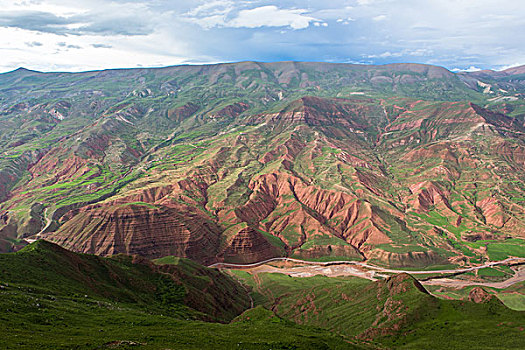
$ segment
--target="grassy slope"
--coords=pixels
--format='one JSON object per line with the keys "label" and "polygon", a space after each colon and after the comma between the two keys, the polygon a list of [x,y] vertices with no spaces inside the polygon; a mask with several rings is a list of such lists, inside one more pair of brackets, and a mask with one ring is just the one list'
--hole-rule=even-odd
{"label": "grassy slope", "polygon": [[[205,268],[186,259],[181,259],[168,268],[158,268],[147,261],[122,255],[109,258],[102,258],[92,255],[72,253],[54,244],[41,240],[27,246],[19,252],[0,255],[0,281],[4,284],[9,284],[9,290],[18,289],[25,292],[50,295],[73,300],[86,298],[94,301],[115,302],[132,307],[137,307],[153,313],[164,313],[179,317],[189,317],[193,319],[211,319],[219,321],[229,321],[249,306],[249,300],[244,291],[235,281],[215,270]],[[232,298],[237,306],[230,305],[229,301],[220,300]],[[204,290],[207,297],[201,296]]]}
{"label": "grassy slope", "polygon": [[329,329],[345,335],[374,340],[389,347],[412,349],[468,349],[473,347],[487,349],[511,349],[520,348],[525,345],[521,328],[525,321],[525,313],[508,309],[496,298],[485,304],[476,304],[471,302],[443,300],[422,292],[414,283],[411,277],[394,276],[395,284],[392,280],[372,282],[356,278],[330,278],[326,277],[294,278],[279,274],[259,274],[256,279],[244,272],[238,270],[235,274],[253,288],[253,297],[259,303],[273,309],[280,316],[302,324],[313,325]]}
{"label": "grassy slope", "polygon": [[[171,274],[154,272],[147,264],[133,264],[128,256],[104,259],[94,256],[71,253],[45,241],[39,241],[25,248],[20,252],[0,255],[0,348],[5,349],[94,349],[119,341],[123,341],[121,348],[128,348],[132,342],[140,344],[143,349],[177,348],[200,349],[236,348],[241,343],[245,349],[287,349],[291,348],[306,349],[316,348],[353,349],[357,347],[323,330],[301,326],[273,317],[267,321],[259,316],[250,321],[250,313],[238,322],[232,324],[206,323],[198,319],[209,319],[230,320],[235,316],[225,310],[223,316],[214,313],[229,301],[217,300],[213,290],[217,286],[231,289],[222,291],[222,297],[232,299],[237,306],[247,303],[245,292],[228,277],[215,270],[209,270],[183,259],[163,269]],[[217,304],[215,308],[204,297],[199,301],[207,307],[192,308],[192,295],[197,289]],[[211,286],[205,277],[215,281]]]}
{"label": "grassy slope", "polygon": [[[521,282],[504,289],[484,287],[487,292],[494,295],[504,303],[508,308],[519,311],[525,311],[525,282]],[[429,291],[436,296],[448,299],[463,300],[468,299],[469,292],[475,287],[467,287],[459,289],[453,288],[449,288],[438,286],[428,286]],[[493,276],[483,276],[484,279],[497,281],[503,277],[497,276],[493,272]],[[499,273],[501,270],[493,270]]]}
{"label": "grassy slope", "polygon": [[244,349],[314,349],[356,349],[361,348],[348,343],[338,336],[317,328],[301,326],[275,318],[268,321],[258,320],[224,324],[182,320],[172,317],[149,313],[136,308],[128,308],[118,304],[98,304],[88,300],[45,300],[42,295],[21,294],[7,295],[4,291],[0,303],[1,315],[0,332],[1,336],[0,345],[4,349],[90,349],[102,347],[110,342],[123,341],[139,343],[143,346],[130,347],[142,349],[237,349],[240,343]]}
{"label": "grassy slope", "polygon": [[[487,349],[513,349],[523,347],[522,329],[525,313],[509,310],[495,299],[485,304],[437,299],[428,294],[409,275],[398,275],[384,281],[374,282],[356,278],[293,278],[279,274],[260,274],[255,278],[245,272],[236,272],[236,277],[251,286],[254,303],[270,308],[276,313],[257,307],[243,313],[228,324],[202,322],[198,319],[221,318],[212,312],[229,303],[220,300],[213,290],[222,288],[237,289],[234,295],[223,289],[223,299],[234,299],[235,305],[246,303],[246,290],[219,271],[207,269],[184,259],[163,259],[168,265],[154,266],[143,263],[133,263],[129,257],[104,258],[72,253],[40,240],[17,253],[0,255],[0,345],[5,348],[47,349],[91,349],[120,342],[122,348],[131,347],[133,342],[145,349],[187,348],[192,349],[206,348],[287,349],[386,347],[413,349],[459,349],[475,347]],[[195,307],[188,295],[195,295],[205,307]],[[233,315],[224,311],[221,320],[231,320],[243,310]],[[217,307],[210,307],[213,300]]]}

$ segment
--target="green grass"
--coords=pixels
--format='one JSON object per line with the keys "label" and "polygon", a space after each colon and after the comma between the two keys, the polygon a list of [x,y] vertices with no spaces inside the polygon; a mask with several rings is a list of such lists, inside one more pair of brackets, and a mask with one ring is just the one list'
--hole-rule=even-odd
{"label": "green grass", "polygon": [[525,295],[521,294],[516,294],[498,293],[498,298],[504,302],[506,306],[514,310],[521,311],[525,311]]}
{"label": "green grass", "polygon": [[321,262],[342,261],[361,261],[362,259],[361,257],[356,255],[354,256],[343,256],[333,255],[317,257],[310,257],[306,258],[300,254],[300,251],[299,254],[295,254],[291,256],[293,258],[316,262]]}
{"label": "green grass", "polygon": [[140,202],[130,202],[128,203],[123,204],[126,205],[132,205],[143,206],[147,207],[151,209],[158,209],[158,207],[150,203]]}
{"label": "green grass", "polygon": [[229,277],[216,270],[208,269],[185,259],[167,257],[157,262],[171,263],[167,267],[153,268],[146,264],[132,262],[131,257],[121,256],[106,259],[94,256],[72,253],[45,241],[37,241],[17,253],[0,254],[0,342],[2,349],[89,349],[107,347],[110,342],[124,341],[123,348],[128,348],[133,341],[139,349],[187,348],[192,349],[231,349],[240,346],[247,349],[310,349],[314,348],[353,349],[362,348],[337,335],[321,329],[298,325],[274,316],[271,312],[258,309],[246,313],[236,322],[229,324],[205,322],[199,320],[229,322],[242,313],[249,305],[246,290]]}
{"label": "green grass", "polygon": [[[46,241],[37,241],[16,253],[0,254],[0,282],[34,292],[69,298],[87,297],[96,300],[131,304],[138,308],[155,313],[172,312],[174,316],[197,318],[203,315],[207,318],[223,321],[234,317],[236,313],[244,310],[249,304],[248,298],[238,284],[217,270],[205,268],[187,259],[178,259],[170,270],[172,274],[160,273],[145,263],[133,263],[132,258],[128,256],[116,256],[112,258],[102,258],[92,255],[83,255],[75,254]],[[221,304],[220,299],[229,295],[236,304]],[[198,303],[187,300],[200,300]]]}
{"label": "green grass", "polygon": [[311,239],[310,239],[304,243],[301,247],[301,249],[307,249],[312,248],[316,246],[325,246],[329,245],[338,246],[349,246],[350,244],[343,240],[337,237],[331,236],[315,236]]}
{"label": "green grass", "polygon": [[525,257],[525,245],[522,240],[520,243],[522,244],[498,243],[489,243],[487,246],[487,252],[490,259],[494,261],[503,260],[509,257]]}
{"label": "green grass", "polygon": [[164,257],[152,260],[155,264],[162,265],[175,265],[179,263],[180,259],[179,257],[173,256],[164,256]]}
{"label": "green grass", "polygon": [[520,332],[520,322],[522,325],[523,313],[510,312],[495,299],[487,304],[475,304],[456,301],[440,300],[433,310],[423,311],[422,317],[411,326],[409,332],[403,336],[386,337],[383,342],[392,347],[402,349],[470,349],[474,348],[481,349],[514,349],[523,347],[525,343]]}
{"label": "green grass", "polygon": [[479,269],[477,272],[478,276],[491,277],[504,277],[508,275],[506,273],[496,269],[492,268],[482,268],[484,269]]}
{"label": "green grass", "polygon": [[[119,348],[156,349],[235,349],[241,347],[245,349],[314,349],[318,348],[335,349],[361,349],[362,347],[349,343],[341,337],[324,330],[302,326],[276,318],[271,320],[259,319],[249,320],[247,316],[241,321],[230,324],[223,324],[183,320],[172,317],[149,313],[136,308],[116,303],[97,302],[90,299],[70,300],[61,298],[51,299],[45,295],[1,291],[0,296],[0,330],[2,349],[84,349],[113,348],[107,345],[116,341],[125,341]],[[135,346],[126,345],[126,342],[135,342]]]}
{"label": "green grass", "polygon": [[[353,277],[333,278],[318,276],[307,278],[293,278],[286,275],[262,273],[256,278],[244,271],[231,271],[235,279],[213,269],[208,269],[188,260],[171,256],[158,259],[155,266],[132,261],[131,257],[119,256],[108,258],[72,253],[45,241],[38,241],[15,253],[0,255],[0,332],[3,348],[42,349],[89,349],[103,347],[112,342],[123,341],[123,349],[135,342],[137,348],[152,349],[176,348],[229,349],[239,347],[249,349],[310,349],[315,348],[338,349],[375,348],[467,349],[475,343],[481,348],[516,349],[523,345],[518,325],[525,321],[525,313],[509,310],[496,300],[482,304],[437,299],[429,295],[410,275],[398,275],[384,281],[374,282]],[[248,307],[247,288],[258,307],[243,313]],[[519,309],[521,301],[512,296],[510,303]],[[233,323],[225,324],[204,322],[200,320],[212,320]],[[361,340],[374,339],[367,346]],[[242,281],[247,287],[242,287],[236,280]]]}
{"label": "green grass", "polygon": [[285,244],[280,238],[273,235],[267,232],[260,230],[256,230],[259,232],[263,235],[270,244],[279,249],[284,253]]}
{"label": "green grass", "polygon": [[525,318],[525,314],[510,310],[504,306],[496,299],[486,304],[477,304],[461,301],[454,301],[438,299],[422,292],[409,277],[396,276],[386,281],[372,282],[356,278],[331,278],[320,276],[305,278],[294,278],[279,274],[259,274],[257,279],[245,272],[233,272],[252,289],[252,295],[259,304],[270,307],[281,317],[303,324],[326,328],[347,336],[361,336],[365,334],[376,334],[373,339],[388,348],[419,349],[461,349],[478,348],[511,349],[523,347],[524,343],[519,326]]}

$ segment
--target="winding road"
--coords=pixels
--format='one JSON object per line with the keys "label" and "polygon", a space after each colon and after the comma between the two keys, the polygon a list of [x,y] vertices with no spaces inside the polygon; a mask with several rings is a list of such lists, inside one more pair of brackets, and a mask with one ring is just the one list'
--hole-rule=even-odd
{"label": "winding road", "polygon": [[[250,269],[255,273],[268,272],[281,273],[296,277],[308,277],[319,274],[333,277],[338,276],[355,276],[372,280],[376,280],[375,275],[385,277],[379,273],[407,273],[412,275],[443,274],[453,274],[469,272],[489,267],[514,263],[525,263],[525,258],[510,258],[503,260],[494,262],[490,262],[483,265],[457,269],[429,270],[412,271],[408,270],[401,270],[384,268],[362,262],[352,261],[342,261],[316,262],[290,258],[282,258],[273,258],[254,263],[248,264],[216,263],[208,266],[212,268],[245,269]],[[517,269],[515,274],[507,280],[500,282],[477,282],[473,281],[457,280],[446,278],[438,278],[420,282],[423,284],[430,285],[437,285],[460,288],[475,285],[497,288],[505,288],[520,282],[525,281],[525,269]],[[306,266],[278,268],[267,264],[281,261],[302,264]]]}

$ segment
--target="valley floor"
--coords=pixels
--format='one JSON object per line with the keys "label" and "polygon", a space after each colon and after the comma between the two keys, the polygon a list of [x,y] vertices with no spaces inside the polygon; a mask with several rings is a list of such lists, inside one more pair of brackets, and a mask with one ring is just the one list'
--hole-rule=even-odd
{"label": "valley floor", "polygon": [[[242,269],[255,274],[264,272],[271,273],[280,273],[295,277],[309,277],[317,275],[323,275],[329,277],[352,276],[365,278],[373,281],[389,277],[386,273],[390,274],[407,273],[414,275],[423,275],[426,277],[421,280],[422,284],[431,285],[437,285],[462,288],[469,286],[483,286],[495,288],[506,288],[518,283],[525,281],[525,268],[521,265],[525,263],[525,258],[509,258],[501,261],[491,262],[483,265],[472,267],[456,269],[424,270],[404,270],[390,269],[355,261],[343,261],[315,262],[297,259],[287,258],[273,258],[256,263],[248,264],[217,263],[210,266],[217,268]],[[503,281],[493,282],[487,282],[460,280],[449,279],[447,276],[461,274],[501,265],[509,265],[511,264],[516,266],[513,275]]]}

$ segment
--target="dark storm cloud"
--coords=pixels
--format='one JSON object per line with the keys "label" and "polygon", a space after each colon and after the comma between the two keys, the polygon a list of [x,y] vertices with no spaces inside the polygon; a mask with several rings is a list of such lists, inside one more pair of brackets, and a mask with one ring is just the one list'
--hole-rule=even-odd
{"label": "dark storm cloud", "polygon": [[16,28],[33,31],[61,35],[98,35],[107,36],[122,35],[129,36],[146,35],[152,33],[154,29],[150,22],[138,16],[122,14],[107,14],[91,13],[66,17],[56,15],[50,12],[34,11],[0,11],[0,27]]}
{"label": "dark storm cloud", "polygon": [[66,25],[71,23],[68,19],[57,16],[51,13],[36,11],[2,11],[0,14],[0,27],[8,27],[36,31],[59,34],[57,33],[63,34],[62,31]]}

